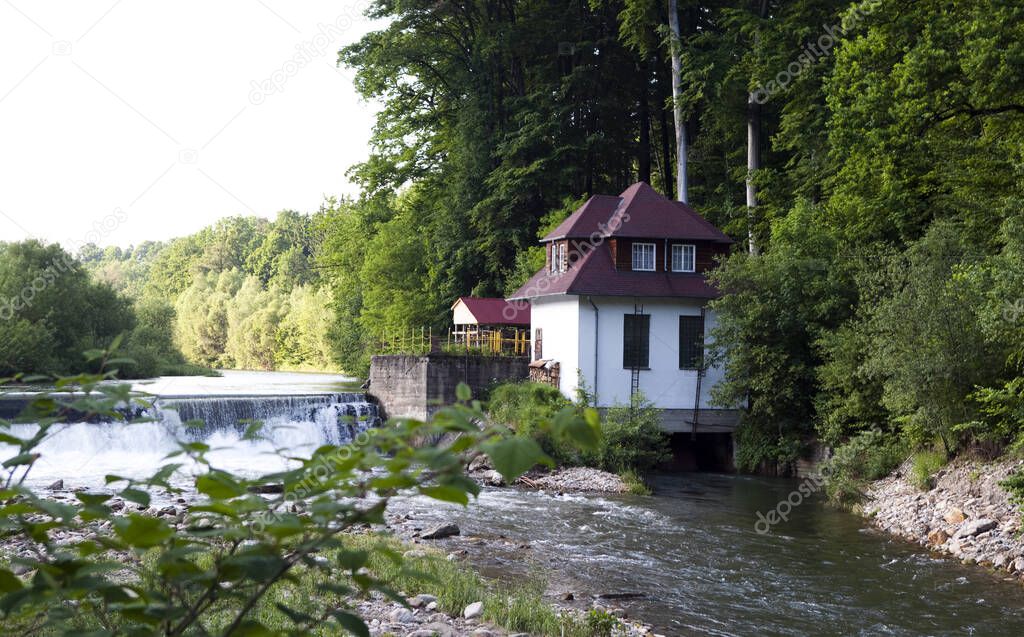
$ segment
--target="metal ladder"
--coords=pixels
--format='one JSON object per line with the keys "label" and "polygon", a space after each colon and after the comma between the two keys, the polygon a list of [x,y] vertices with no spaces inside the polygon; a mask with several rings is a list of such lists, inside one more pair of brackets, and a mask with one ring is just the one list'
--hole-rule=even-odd
{"label": "metal ladder", "polygon": [[[638,357],[633,355],[633,364],[631,368],[631,389],[629,394],[631,402],[633,398],[639,391],[640,379],[640,368],[638,364]],[[634,320],[633,325],[633,341],[635,347],[638,342],[640,320]],[[643,315],[643,305],[638,305],[635,301],[634,306],[634,316],[637,317]]]}

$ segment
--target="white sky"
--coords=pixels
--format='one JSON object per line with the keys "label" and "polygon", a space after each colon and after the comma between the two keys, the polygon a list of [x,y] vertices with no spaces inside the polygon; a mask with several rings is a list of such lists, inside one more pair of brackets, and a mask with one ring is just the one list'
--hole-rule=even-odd
{"label": "white sky", "polygon": [[244,214],[271,217],[284,208],[315,212],[325,195],[353,194],[358,190],[345,177],[346,168],[365,159],[376,105],[361,102],[352,85],[351,70],[335,68],[336,50],[376,27],[362,16],[367,0],[214,0],[180,0],[162,4],[140,0],[0,0],[0,221],[0,240],[18,240],[31,236],[73,247],[90,240],[102,245],[123,245],[189,234],[225,215]]}

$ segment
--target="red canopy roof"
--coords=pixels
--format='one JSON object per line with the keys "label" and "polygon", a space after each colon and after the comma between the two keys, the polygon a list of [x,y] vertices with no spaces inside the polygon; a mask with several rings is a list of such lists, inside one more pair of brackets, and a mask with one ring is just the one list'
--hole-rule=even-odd
{"label": "red canopy roof", "polygon": [[510,298],[519,302],[542,296],[567,294],[571,295],[717,298],[719,291],[709,284],[702,273],[617,271],[606,239],[621,237],[626,238],[691,240],[729,245],[733,241],[687,205],[667,199],[644,182],[638,182],[618,196],[595,195],[544,238],[545,242],[567,239],[578,239],[580,244],[592,246],[564,272],[551,273],[546,267],[537,273]]}
{"label": "red canopy roof", "polygon": [[644,182],[637,182],[628,188],[619,196],[595,195],[543,239],[547,241],[570,238],[586,238],[596,232],[608,237],[628,237],[633,238],[698,240],[722,243],[733,243],[731,239],[686,204],[666,198]]}
{"label": "red canopy roof", "polygon": [[452,310],[460,302],[465,304],[470,313],[475,317],[478,325],[511,325],[530,326],[530,308],[528,304],[518,303],[511,303],[501,298],[459,297],[456,303],[452,305]]}

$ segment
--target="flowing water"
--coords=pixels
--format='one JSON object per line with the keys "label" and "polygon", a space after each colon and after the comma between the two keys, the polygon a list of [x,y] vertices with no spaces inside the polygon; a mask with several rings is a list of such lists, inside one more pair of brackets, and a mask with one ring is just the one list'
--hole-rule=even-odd
{"label": "flowing water", "polygon": [[[416,501],[408,506],[416,523],[456,521],[467,535],[499,535],[529,543],[533,560],[569,577],[558,585],[583,595],[642,594],[643,599],[604,602],[620,606],[670,635],[1024,635],[1024,589],[980,569],[933,557],[916,546],[890,539],[869,528],[861,518],[825,507],[820,497],[807,500],[767,535],[755,531],[759,513],[768,513],[800,484],[787,480],[705,474],[678,474],[654,479],[655,497],[555,495],[509,489],[486,489],[476,503],[464,508]],[[516,570],[517,564],[500,562],[488,565],[491,571]]]}
{"label": "flowing water", "polygon": [[[243,474],[269,473],[287,468],[280,452],[286,450],[293,456],[307,455],[323,444],[344,444],[359,431],[378,424],[377,408],[362,393],[335,391],[352,379],[327,375],[226,371],[221,378],[169,377],[137,383],[134,389],[149,392],[152,407],[134,410],[133,415],[149,421],[130,424],[119,422],[74,422],[55,426],[46,440],[37,449],[41,454],[25,484],[31,487],[45,486],[59,479],[69,488],[101,488],[108,473],[134,478],[150,475],[168,461],[164,457],[178,449],[178,441],[203,441],[213,449],[207,456],[216,468]],[[32,424],[12,425],[11,434],[28,439],[38,428]],[[259,421],[263,426],[256,439],[242,439],[249,423]],[[182,484],[200,467],[185,465],[175,479]],[[0,459],[14,454],[13,448],[0,444]]]}
{"label": "flowing water", "polygon": [[[639,593],[644,598],[613,602],[672,635],[1024,635],[1024,590],[983,570],[935,558],[920,549],[875,533],[860,518],[825,507],[820,498],[808,499],[767,535],[755,531],[758,513],[767,513],[799,486],[793,481],[703,474],[683,474],[656,478],[655,497],[556,495],[507,489],[487,489],[468,509],[416,499],[398,503],[419,523],[458,521],[465,534],[505,536],[530,545],[530,562],[550,568],[558,584],[580,594]],[[30,483],[40,486],[61,478],[68,487],[102,487],[104,474],[143,475],[156,469],[178,439],[203,440],[218,450],[212,454],[215,466],[239,472],[267,472],[283,468],[275,449],[307,453],[321,444],[346,442],[355,430],[376,424],[376,408],[361,394],[343,391],[343,378],[320,375],[229,372],[219,379],[157,379],[139,387],[160,395],[152,422],[142,424],[72,423],[46,442]],[[491,573],[526,572],[522,553],[513,551],[480,564]],[[242,440],[240,420],[263,420],[266,424],[261,440]],[[21,434],[30,434],[32,425],[18,425]]]}

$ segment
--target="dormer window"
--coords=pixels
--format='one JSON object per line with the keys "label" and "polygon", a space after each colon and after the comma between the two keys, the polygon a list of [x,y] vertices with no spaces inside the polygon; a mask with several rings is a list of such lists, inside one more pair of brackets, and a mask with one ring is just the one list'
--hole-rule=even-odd
{"label": "dormer window", "polygon": [[695,272],[695,246],[688,244],[673,244],[671,254],[671,270],[674,272]]}
{"label": "dormer window", "polygon": [[556,242],[551,244],[550,273],[554,274],[559,273],[566,272],[568,268],[567,249],[567,242]]}
{"label": "dormer window", "polygon": [[655,250],[656,248],[654,243],[634,243],[632,246],[632,270],[637,271],[655,271]]}

